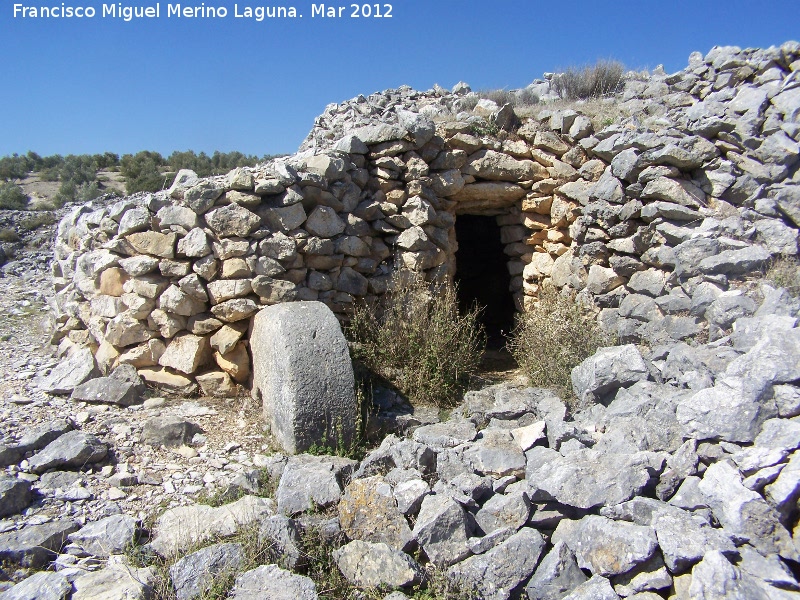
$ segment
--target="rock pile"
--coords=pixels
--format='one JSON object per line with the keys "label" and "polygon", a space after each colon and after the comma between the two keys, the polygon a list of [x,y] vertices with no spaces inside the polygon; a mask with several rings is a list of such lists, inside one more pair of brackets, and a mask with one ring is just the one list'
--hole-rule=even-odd
{"label": "rock pile", "polygon": [[[676,341],[644,354],[634,345],[604,348],[572,370],[575,396],[586,399],[586,408],[569,416],[567,406],[550,391],[507,382],[469,393],[447,421],[414,427],[409,437],[389,436],[360,462],[344,458],[303,455],[271,458],[268,469],[278,483],[273,499],[250,496],[218,508],[196,504],[167,510],[156,522],[149,547],[172,562],[169,572],[179,598],[194,598],[210,587],[213,573],[237,572],[243,561],[241,543],[224,541],[253,526],[285,556],[284,566],[269,565],[239,574],[233,592],[235,598],[253,598],[257,588],[273,590],[271,598],[317,598],[314,583],[303,575],[305,551],[300,532],[315,525],[344,540],[332,557],[342,573],[355,587],[408,589],[427,576],[419,555],[444,572],[449,580],[485,599],[686,598],[788,599],[800,596],[800,588],[793,571],[800,558],[796,542],[799,498],[800,408],[800,301],[765,285],[754,315],[736,318],[730,338],[692,346]],[[117,554],[138,534],[135,519],[115,514],[80,528],[70,521],[58,521],[0,535],[0,555],[16,564],[39,567],[53,558],[66,541],[97,559]],[[88,461],[103,459],[106,447],[66,424],[27,443],[43,448],[29,460],[35,472],[69,463],[78,454]],[[116,572],[127,565],[113,564],[73,580],[79,592],[91,577],[95,592],[120,584]],[[2,506],[25,506],[30,485],[8,477],[2,481]],[[61,570],[48,575],[62,595],[79,570],[69,568],[65,554],[55,559]],[[309,510],[329,512],[327,522],[307,516]],[[146,571],[136,581],[153,583],[154,573]],[[191,548],[221,541],[186,555]]]}
{"label": "rock pile", "polygon": [[[547,282],[589,293],[604,311],[602,319],[626,341],[660,342],[697,336],[709,300],[725,291],[728,279],[762,267],[772,256],[797,254],[798,198],[798,44],[763,50],[716,48],[704,57],[693,53],[688,68],[671,76],[658,72],[646,81],[629,80],[619,101],[621,110],[650,116],[642,121],[634,117],[595,133],[589,118],[573,110],[543,110],[517,128],[504,131],[510,106],[488,114],[496,135],[479,135],[484,118],[463,112],[468,90],[419,92],[403,88],[329,107],[318,120],[301,153],[251,169],[237,169],[227,176],[200,180],[185,172],[168,191],[98,209],[78,208],[59,224],[54,270],[60,319],[56,341],[92,347],[101,372],[123,363],[133,365],[147,381],[186,390],[198,382],[206,394],[223,394],[250,377],[247,324],[260,306],[295,300],[321,300],[343,317],[355,300],[384,294],[392,270],[401,266],[423,271],[431,281],[452,277],[455,267],[455,220],[462,214],[496,215],[512,277],[511,290],[521,311],[534,302],[540,285]],[[739,301],[725,297],[711,319],[712,337],[731,325],[730,312]]]}

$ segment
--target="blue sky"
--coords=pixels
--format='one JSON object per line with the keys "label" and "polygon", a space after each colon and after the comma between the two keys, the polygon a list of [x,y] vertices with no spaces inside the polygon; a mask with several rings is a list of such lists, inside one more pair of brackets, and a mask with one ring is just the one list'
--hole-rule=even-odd
{"label": "blue sky", "polygon": [[[234,17],[234,0],[204,0],[206,6],[226,6],[228,18],[188,20],[165,16],[170,2],[161,2],[161,18],[129,21],[100,17],[102,2],[94,0],[63,0],[66,6],[93,6],[98,12],[94,19],[33,19],[13,18],[15,0],[1,0],[0,17],[0,155],[31,150],[44,154],[113,152],[126,153],[149,149],[167,154],[174,150],[239,151],[255,154],[294,152],[326,104],[406,84],[425,90],[437,83],[448,88],[463,79],[474,88],[521,88],[546,71],[605,58],[619,59],[632,68],[652,68],[661,63],[669,73],[684,67],[692,50],[707,52],[713,45],[766,46],[800,38],[797,0],[746,1],[736,0],[654,2],[649,0],[546,2],[533,0],[394,0],[392,19],[351,19],[349,7],[340,20],[311,18],[311,1],[289,0],[303,19],[258,21]],[[61,6],[62,0],[22,0],[24,6]],[[136,6],[156,6],[156,0],[137,0]],[[258,3],[238,2],[239,12]]]}

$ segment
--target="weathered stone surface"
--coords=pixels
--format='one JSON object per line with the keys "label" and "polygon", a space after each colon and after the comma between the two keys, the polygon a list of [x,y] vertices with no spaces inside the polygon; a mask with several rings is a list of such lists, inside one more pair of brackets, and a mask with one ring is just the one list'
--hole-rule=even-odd
{"label": "weathered stone surface", "polygon": [[306,564],[307,553],[303,548],[298,525],[294,520],[281,515],[276,515],[262,520],[258,535],[260,543],[268,543],[274,552],[280,557],[279,562],[282,567],[295,570]]}
{"label": "weathered stone surface", "polygon": [[760,495],[742,486],[742,477],[738,470],[726,461],[720,461],[708,467],[699,486],[700,491],[707,497],[709,505],[726,532],[737,540],[748,541],[761,552],[778,554],[792,560],[796,560],[798,553],[792,542],[790,534],[779,521],[777,513],[768,505]]}
{"label": "weathered stone surface", "polygon": [[38,450],[44,447],[62,435],[74,429],[74,425],[72,421],[68,419],[56,419],[27,430],[14,446],[16,450],[23,453],[33,450]]}
{"label": "weathered stone surface", "polygon": [[221,543],[212,545],[187,555],[176,562],[170,567],[169,572],[178,600],[191,600],[201,596],[213,586],[217,578],[235,573],[245,560],[244,551],[241,544],[229,543]]}
{"label": "weathered stone surface", "polygon": [[729,377],[717,381],[716,385],[699,391],[691,396],[686,397],[679,402],[675,415],[683,428],[685,436],[703,439],[723,440],[733,442],[752,442],[760,430],[763,422],[777,414],[777,410],[773,403],[762,402],[763,388],[755,381]]}
{"label": "weathered stone surface", "polygon": [[584,399],[600,398],[619,388],[648,379],[649,371],[637,348],[633,345],[603,348],[597,350],[593,356],[587,359],[573,369],[572,374],[573,389],[578,397]]}
{"label": "weathered stone surface", "polygon": [[621,521],[616,521],[598,516],[587,516],[563,536],[559,534],[560,525],[553,537],[554,541],[564,541],[575,554],[579,567],[591,570],[593,574],[606,576],[624,573],[652,557],[658,547],[656,536],[651,528]]}
{"label": "weathered stone surface", "polygon": [[177,235],[176,233],[163,234],[153,231],[146,231],[139,233],[133,233],[125,238],[130,245],[139,253],[169,259],[174,258]]}
{"label": "weathered stone surface", "polygon": [[153,550],[162,556],[169,557],[211,539],[234,536],[242,528],[248,526],[274,514],[274,502],[269,499],[246,496],[237,501],[217,508],[198,504],[170,509],[165,512],[157,519],[154,529],[155,538],[150,544]]}
{"label": "weathered stone surface", "polygon": [[661,471],[663,460],[660,454],[649,452],[639,452],[631,454],[606,454],[590,450],[581,450],[566,457],[552,450],[535,447],[527,453],[528,463],[525,476],[531,487],[531,502],[545,502],[554,500],[573,507],[587,509],[598,506],[619,504],[640,493],[657,473]]}
{"label": "weathered stone surface", "polygon": [[516,490],[507,494],[496,494],[487,501],[475,515],[475,520],[483,531],[487,534],[500,529],[509,528],[516,530],[520,529],[527,521],[530,514],[531,505],[526,493],[521,490]]}
{"label": "weathered stone surface", "polygon": [[545,542],[540,533],[533,529],[524,528],[496,547],[484,554],[473,556],[447,569],[447,577],[469,590],[476,591],[480,597],[489,600],[506,600],[511,597],[511,592],[535,570],[545,546]]}
{"label": "weathered stone surface", "polygon": [[213,209],[205,214],[205,219],[208,225],[215,233],[221,237],[246,237],[260,226],[262,218],[245,208],[235,203]]}
{"label": "weathered stone surface", "polygon": [[200,258],[209,255],[212,251],[206,233],[202,228],[197,227],[192,229],[182,238],[178,241],[177,250],[179,255],[183,255],[190,258]]}
{"label": "weathered stone surface", "polygon": [[275,496],[278,504],[278,509],[282,514],[293,515],[316,507],[326,508],[336,504],[341,498],[344,480],[355,468],[356,462],[345,458],[330,456],[312,456],[304,454],[292,457],[288,460]]}
{"label": "weathered stone surface", "polygon": [[413,531],[415,537],[431,562],[439,566],[448,566],[466,558],[470,553],[466,542],[471,533],[466,513],[459,503],[451,498],[443,495],[430,495],[423,500]]}
{"label": "weathered stone surface", "polygon": [[765,590],[758,585],[754,579],[743,573],[728,561],[723,554],[717,551],[712,551],[705,554],[703,561],[696,565],[692,571],[692,580],[688,591],[691,598],[700,598],[712,600],[768,600],[770,597]]}
{"label": "weathered stone surface", "polygon": [[147,420],[144,424],[142,435],[142,442],[157,447],[163,445],[169,447],[175,447],[190,443],[194,434],[200,431],[199,426],[185,419],[175,416],[167,416],[165,417],[157,417]]}
{"label": "weathered stone surface", "polygon": [[422,580],[424,573],[421,567],[408,555],[384,543],[372,543],[359,540],[355,540],[334,551],[333,556],[336,563],[342,573],[349,582],[361,588],[385,588],[408,587]]}
{"label": "weathered stone surface", "polygon": [[102,558],[106,558],[112,554],[122,554],[131,544],[136,542],[137,526],[135,519],[126,515],[113,515],[87,524],[78,531],[69,535],[69,540],[82,548],[89,554]]}
{"label": "weathered stone surface", "polygon": [[94,376],[99,374],[95,364],[94,356],[89,348],[81,348],[74,351],[71,356],[59,364],[46,376],[36,381],[38,387],[46,392],[54,394],[71,394],[75,387]]}
{"label": "weathered stone surface", "polygon": [[121,406],[129,406],[136,403],[140,400],[139,387],[136,383],[129,381],[122,381],[114,377],[109,376],[92,379],[75,387],[71,395],[72,400],[94,403],[98,402],[102,403],[115,404]]}
{"label": "weathered stone surface", "polygon": [[0,517],[5,517],[19,513],[29,506],[32,500],[31,489],[31,485],[28,481],[5,475],[0,475]]}
{"label": "weathered stone surface", "polygon": [[505,154],[491,150],[481,150],[470,156],[466,166],[462,169],[462,173],[488,180],[517,182],[518,181],[529,181],[537,179],[543,179],[547,177],[547,171],[540,165],[530,160],[517,160]]}
{"label": "weathered stone surface", "polygon": [[318,302],[299,302],[272,306],[258,313],[254,320],[250,343],[253,360],[253,396],[263,402],[264,415],[276,438],[287,452],[294,453],[308,449],[312,444],[339,444],[347,448],[353,437],[357,410],[355,398],[353,373],[347,345],[337,320],[329,308]]}
{"label": "weathered stone surface", "polygon": [[164,353],[159,360],[160,365],[171,368],[186,374],[194,373],[211,359],[211,350],[208,336],[198,336],[188,333],[175,336],[168,344]]}
{"label": "weathered stone surface", "polygon": [[562,597],[561,600],[619,600],[619,597],[614,590],[609,580],[599,575],[595,575],[590,579],[579,585],[570,593]]}
{"label": "weathered stone surface", "polygon": [[116,562],[100,570],[82,575],[73,582],[74,591],[71,599],[84,600],[145,600],[150,597],[157,582],[156,570],[151,567],[145,568],[135,568]]}
{"label": "weathered stone surface", "polygon": [[1,595],[4,600],[63,600],[72,590],[72,586],[66,576],[57,572],[40,571],[23,580]]}
{"label": "weathered stone surface", "polygon": [[509,430],[486,429],[481,432],[476,439],[464,453],[464,458],[473,468],[477,473],[499,477],[511,475],[522,475],[525,470],[525,457]]}
{"label": "weathered stone surface", "polygon": [[375,476],[364,479],[356,479],[347,486],[338,505],[338,512],[342,530],[349,539],[377,543],[384,543],[397,550],[405,550],[413,538],[412,533],[394,498],[390,484],[381,476]]}
{"label": "weathered stone surface", "polygon": [[323,238],[330,238],[335,236],[344,232],[346,225],[339,217],[332,208],[325,206],[317,206],[311,213],[306,220],[305,227],[311,234]]}
{"label": "weathered stone surface", "polygon": [[36,473],[41,473],[49,469],[64,467],[74,467],[81,468],[88,464],[99,462],[105,458],[109,448],[95,436],[81,431],[71,431],[64,434],[49,444],[42,450],[29,459],[29,464],[32,471]]}
{"label": "weathered stone surface", "polygon": [[454,447],[464,443],[473,441],[477,436],[477,430],[473,422],[467,421],[450,421],[442,423],[437,423],[420,427],[414,430],[412,436],[415,441],[424,444],[437,448],[445,448]]}
{"label": "weathered stone surface", "polygon": [[566,543],[558,541],[540,563],[535,572],[526,586],[526,592],[529,599],[552,600],[559,600],[578,586],[585,582],[588,578],[578,566],[574,554]]}
{"label": "weathered stone surface", "polygon": [[316,586],[310,578],[294,574],[275,565],[271,564],[260,566],[237,577],[230,596],[231,600],[259,600],[266,598],[277,600],[317,600]]}
{"label": "weathered stone surface", "polygon": [[25,567],[38,568],[55,558],[67,540],[67,536],[81,528],[71,520],[60,520],[38,525],[29,525],[19,530],[0,534],[0,559]]}
{"label": "weathered stone surface", "polygon": [[222,302],[216,305],[211,307],[211,311],[216,317],[225,322],[231,323],[240,321],[253,315],[259,308],[252,299],[246,298],[237,298]]}
{"label": "weathered stone surface", "polygon": [[709,551],[718,551],[731,555],[736,552],[736,547],[728,536],[721,530],[713,528],[702,518],[681,510],[656,512],[652,520],[652,526],[655,531],[660,548],[667,566],[672,573],[681,573],[697,562]]}

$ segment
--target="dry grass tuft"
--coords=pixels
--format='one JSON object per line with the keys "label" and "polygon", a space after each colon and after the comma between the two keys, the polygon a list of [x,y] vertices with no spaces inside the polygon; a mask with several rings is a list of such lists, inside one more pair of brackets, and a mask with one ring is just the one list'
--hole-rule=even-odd
{"label": "dry grass tuft", "polygon": [[518,318],[518,322],[509,343],[512,354],[533,386],[552,388],[564,398],[572,397],[571,370],[601,347],[613,345],[615,341],[613,336],[603,331],[592,315],[576,302],[574,294],[565,296],[560,293],[552,286],[545,285],[539,290],[539,305]]}
{"label": "dry grass tuft", "polygon": [[777,287],[786,288],[789,293],[794,297],[800,296],[800,260],[796,257],[781,257],[773,260],[767,270],[765,277],[768,281]]}

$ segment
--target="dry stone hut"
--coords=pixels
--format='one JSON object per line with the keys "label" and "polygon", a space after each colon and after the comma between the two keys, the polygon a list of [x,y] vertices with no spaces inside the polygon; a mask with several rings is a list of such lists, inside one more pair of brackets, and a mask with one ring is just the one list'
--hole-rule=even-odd
{"label": "dry stone hut", "polygon": [[799,151],[800,127],[800,44],[790,43],[767,49],[714,48],[706,57],[695,53],[684,71],[630,79],[612,102],[621,120],[598,131],[580,110],[547,108],[520,122],[512,107],[480,100],[464,86],[420,92],[403,87],[325,108],[297,154],[204,180],[182,172],[168,191],[128,198],[106,207],[81,206],[59,223],[54,271],[59,318],[56,338],[66,352],[74,345],[91,347],[100,370],[131,363],[148,382],[185,390],[199,384],[205,393],[224,393],[250,377],[249,320],[262,306],[297,300],[320,300],[343,318],[354,301],[384,294],[393,270],[400,266],[422,271],[429,280],[457,279],[465,302],[486,303],[494,331],[509,329],[515,312],[530,307],[543,281],[589,294],[601,309],[600,318],[625,341],[685,339],[706,327],[691,308],[703,304],[696,290],[716,298],[731,278],[759,267],[777,255],[797,255],[797,228],[800,223]]}

